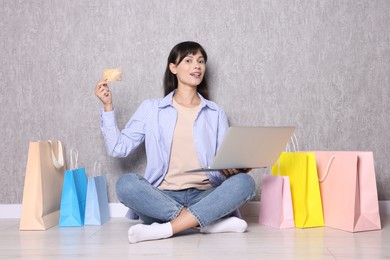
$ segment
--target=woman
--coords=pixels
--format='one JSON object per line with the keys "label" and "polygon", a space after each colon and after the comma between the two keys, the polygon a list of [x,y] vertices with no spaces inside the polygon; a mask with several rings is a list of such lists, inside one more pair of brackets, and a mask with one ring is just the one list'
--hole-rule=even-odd
{"label": "woman", "polygon": [[244,232],[248,224],[243,220],[234,216],[238,208],[255,196],[255,185],[253,179],[247,173],[250,169],[232,169],[216,172],[189,173],[188,170],[203,167],[211,164],[222,141],[228,126],[227,118],[223,110],[213,102],[208,100],[208,90],[205,78],[207,55],[202,46],[194,42],[183,42],[176,45],[169,54],[164,80],[165,98],[144,100],[121,132],[116,125],[111,93],[106,79],[101,80],[96,86],[95,93],[105,107],[101,114],[101,127],[109,155],[116,157],[127,157],[140,143],[145,142],[147,161],[146,171],[143,177],[137,174],[126,174],[120,177],[116,186],[117,198],[145,223],[131,226],[128,232],[129,243],[134,243],[147,240],[167,238],[185,230],[199,227],[200,232],[207,233],[230,232]]}

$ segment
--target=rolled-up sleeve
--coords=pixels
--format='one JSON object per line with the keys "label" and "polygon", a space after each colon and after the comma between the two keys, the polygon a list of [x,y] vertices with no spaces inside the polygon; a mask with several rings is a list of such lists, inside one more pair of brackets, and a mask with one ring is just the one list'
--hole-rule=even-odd
{"label": "rolled-up sleeve", "polygon": [[105,112],[102,109],[101,114],[101,128],[105,143],[108,154],[113,157],[125,157],[143,142],[145,137],[145,127],[147,115],[147,105],[144,101],[126,125],[126,126],[121,132],[118,128],[115,115],[115,111]]}
{"label": "rolled-up sleeve", "polygon": [[114,151],[116,143],[117,143],[118,137],[120,135],[120,131],[117,126],[115,114],[115,112],[113,111],[105,112],[102,108],[101,113],[101,121],[100,125],[105,143],[107,151],[110,156],[114,156]]}

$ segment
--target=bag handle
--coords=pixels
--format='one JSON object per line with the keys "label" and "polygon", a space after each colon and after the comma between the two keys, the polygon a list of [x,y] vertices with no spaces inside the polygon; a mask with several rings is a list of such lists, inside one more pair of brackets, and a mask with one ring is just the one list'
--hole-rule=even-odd
{"label": "bag handle", "polygon": [[[277,176],[280,176],[280,160],[279,158],[277,162],[278,166],[278,172]],[[269,167],[269,170],[271,176],[272,174],[272,167]]]}
{"label": "bag handle", "polygon": [[94,167],[94,171],[93,176],[100,176],[101,174],[101,167],[100,162],[96,161],[95,160]]}
{"label": "bag handle", "polygon": [[48,140],[48,142],[50,146],[52,161],[55,168],[59,169],[63,167],[64,165],[64,159],[62,142],[58,140],[58,160],[55,156],[53,149],[53,145],[51,140]]}
{"label": "bag handle", "polygon": [[[290,141],[292,145],[293,146],[293,150],[294,152],[298,152],[299,151],[299,147],[297,138],[295,133],[293,133],[293,134],[290,138],[290,140],[287,144],[285,150],[285,152],[291,152],[290,145]],[[277,162],[278,164],[278,176],[280,176],[280,158],[279,157]],[[272,168],[271,166],[270,170],[271,176],[272,174]]]}
{"label": "bag handle", "polygon": [[323,182],[326,178],[329,172],[329,171],[331,164],[336,156],[337,155],[333,155],[329,160],[328,162],[324,176],[319,179],[319,182]]}
{"label": "bag handle", "polygon": [[278,176],[280,176],[280,159],[278,159]]}
{"label": "bag handle", "polygon": [[[289,143],[291,142],[292,146],[293,146],[293,150],[294,152],[298,152],[299,151],[299,147],[297,138],[295,133],[292,133],[294,134],[290,137],[290,142],[288,142],[285,149],[286,152],[291,152],[290,145]],[[278,164],[278,175],[276,176],[280,176],[280,159],[279,157],[277,162]],[[270,173],[272,176],[272,166],[270,169]]]}
{"label": "bag handle", "polygon": [[[300,150],[298,140],[296,134],[294,133],[291,138],[293,138],[291,139],[296,141],[295,142],[296,147],[295,145],[294,148],[296,152],[299,152]],[[293,145],[294,145],[294,141],[293,141]]]}
{"label": "bag handle", "polygon": [[[287,143],[285,151],[288,152],[292,152],[290,151],[297,152],[299,151],[299,147],[297,138],[295,133],[294,132],[290,139],[290,142],[288,143]],[[290,143],[291,141],[292,147],[293,145],[293,150],[290,149]]]}
{"label": "bag handle", "polygon": [[78,167],[78,150],[74,149],[70,149],[70,168],[71,170],[79,168]]}

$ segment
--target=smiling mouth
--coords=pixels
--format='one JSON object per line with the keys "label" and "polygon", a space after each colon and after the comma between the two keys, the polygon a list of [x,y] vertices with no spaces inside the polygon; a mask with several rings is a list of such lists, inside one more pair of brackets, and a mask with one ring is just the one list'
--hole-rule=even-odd
{"label": "smiling mouth", "polygon": [[190,73],[191,76],[200,77],[201,75],[201,73]]}

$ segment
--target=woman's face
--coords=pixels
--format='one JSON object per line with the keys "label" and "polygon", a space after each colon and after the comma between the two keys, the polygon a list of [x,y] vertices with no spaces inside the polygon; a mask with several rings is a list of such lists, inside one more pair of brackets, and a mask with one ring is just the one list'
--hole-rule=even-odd
{"label": "woman's face", "polygon": [[188,86],[191,87],[196,87],[202,82],[206,69],[206,63],[204,58],[200,51],[195,54],[190,54],[185,57],[180,63],[176,65],[172,63],[170,63],[169,67],[172,73],[176,75],[178,80],[178,87]]}

